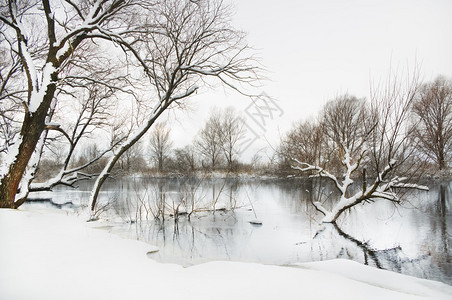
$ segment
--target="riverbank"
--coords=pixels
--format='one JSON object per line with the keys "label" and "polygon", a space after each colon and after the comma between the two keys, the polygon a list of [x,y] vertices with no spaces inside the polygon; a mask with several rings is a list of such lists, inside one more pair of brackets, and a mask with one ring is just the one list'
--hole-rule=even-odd
{"label": "riverbank", "polygon": [[[272,172],[268,170],[263,170],[255,172],[253,171],[239,171],[235,172],[221,171],[203,171],[200,170],[188,173],[166,172],[162,173],[156,172],[149,172],[119,175],[118,177],[131,178],[144,178],[165,179],[194,178],[199,180],[218,179],[258,180],[267,181],[294,179],[299,179],[306,180],[309,178],[309,174],[304,174],[300,172]],[[417,180],[421,182],[436,181],[452,181],[452,169],[438,171],[431,170],[423,174]],[[359,176],[355,180],[360,180]]]}
{"label": "riverbank", "polygon": [[94,228],[102,224],[88,223],[75,216],[39,211],[1,210],[0,217],[0,299],[126,299],[160,297],[167,299],[385,299],[451,299],[452,287],[442,283],[420,279],[377,269],[346,260],[336,260],[323,262],[300,264],[288,267],[269,266],[258,264],[230,262],[211,262],[187,268],[178,265],[157,263],[145,255],[155,248],[142,242],[124,239]]}

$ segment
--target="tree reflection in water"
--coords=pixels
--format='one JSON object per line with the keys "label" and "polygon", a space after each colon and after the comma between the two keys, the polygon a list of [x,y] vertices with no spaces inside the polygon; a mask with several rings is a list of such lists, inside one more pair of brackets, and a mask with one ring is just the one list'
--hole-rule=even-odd
{"label": "tree reflection in water", "polygon": [[[323,231],[318,232],[320,216],[310,203],[318,197],[310,182],[285,179],[280,181],[248,180],[237,180],[145,179],[139,178],[134,180],[111,181],[105,192],[105,200],[116,198],[111,210],[112,231],[128,238],[139,239],[159,247],[160,251],[151,256],[161,262],[179,263],[186,266],[213,260],[225,260],[244,261],[280,265],[340,258],[347,258],[379,268],[387,269],[414,276],[437,280],[452,284],[451,243],[450,229],[452,225],[450,193],[452,182],[442,184],[432,183],[430,192],[412,196],[406,205],[398,208],[395,214],[393,206],[377,201],[371,205],[358,206],[336,226],[323,225]],[[66,201],[70,200],[78,207],[82,206],[91,186],[82,187],[77,191],[57,190],[53,192],[52,202],[62,209],[67,209]],[[322,188],[316,190],[325,197],[335,197],[323,183]],[[263,222],[263,226],[253,226],[248,222],[257,217]],[[44,205],[38,201],[34,205]],[[162,215],[164,207],[167,213]]]}
{"label": "tree reflection in water", "polygon": [[[417,273],[422,273],[422,266],[429,263],[429,255],[427,254],[422,255],[414,259],[412,259],[405,255],[401,246],[384,249],[376,249],[368,242],[361,241],[345,232],[336,224],[325,224],[323,228],[317,233],[314,239],[318,239],[329,230],[334,240],[338,238],[342,239],[342,243],[339,243],[339,250],[337,250],[336,258],[347,258],[355,260],[358,260],[367,265],[376,267],[380,269],[392,270],[400,273],[405,269],[419,269]],[[358,253],[362,253],[362,258],[360,259],[354,255]]]}

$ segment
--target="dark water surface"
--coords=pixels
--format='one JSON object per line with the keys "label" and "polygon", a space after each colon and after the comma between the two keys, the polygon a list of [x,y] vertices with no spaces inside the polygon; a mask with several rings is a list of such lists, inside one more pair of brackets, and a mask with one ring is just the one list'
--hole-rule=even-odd
{"label": "dark water surface", "polygon": [[[167,179],[129,178],[108,182],[102,192],[101,203],[111,202],[103,216],[108,217],[111,224],[110,230],[125,237],[142,240],[159,247],[160,251],[149,256],[158,261],[182,264],[186,266],[213,260],[229,260],[281,265],[338,258],[346,258],[380,268],[418,277],[436,280],[452,284],[452,253],[451,249],[452,217],[451,202],[452,182],[433,182],[429,184],[430,192],[414,192],[406,196],[406,200],[401,207],[383,200],[355,207],[338,221],[336,226],[329,224],[323,225],[318,223],[322,216],[314,210],[310,202],[315,192],[309,183],[297,180]],[[61,209],[76,209],[87,204],[91,183],[83,183],[78,190],[59,188],[51,194],[52,200]],[[331,193],[326,186],[319,191],[327,196]],[[35,194],[37,198],[50,197],[43,194]],[[250,224],[256,220],[262,221],[262,225]],[[165,215],[160,213],[165,206]]]}

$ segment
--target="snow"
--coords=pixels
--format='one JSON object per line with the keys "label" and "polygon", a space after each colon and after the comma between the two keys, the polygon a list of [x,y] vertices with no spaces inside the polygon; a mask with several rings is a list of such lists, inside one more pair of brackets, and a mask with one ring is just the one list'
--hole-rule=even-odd
{"label": "snow", "polygon": [[377,269],[346,260],[335,260],[282,267],[248,263],[228,262],[211,262],[187,268],[172,264],[160,264],[147,257],[146,253],[153,251],[154,247],[138,241],[122,239],[103,230],[92,228],[102,226],[97,222],[84,222],[76,217],[42,211],[22,211],[2,209],[0,213],[0,238],[2,242],[0,249],[0,299],[137,299],[163,297],[167,299],[367,299],[452,299],[452,287],[442,283],[416,278]]}
{"label": "snow", "polygon": [[28,163],[27,167],[23,176],[20,183],[20,192],[15,195],[15,200],[16,202],[26,197],[29,193],[29,187],[31,182],[34,178],[41,156],[45,140],[45,134],[42,134],[30,159]]}
{"label": "snow", "polygon": [[9,171],[10,167],[15,161],[16,160],[19,153],[20,144],[22,143],[22,135],[19,135],[19,136],[14,143],[10,146],[6,155],[3,159],[0,166],[0,179],[1,179],[5,176],[6,176]]}
{"label": "snow", "polygon": [[56,57],[59,58],[65,54],[69,49],[70,51],[70,42],[66,41],[65,41],[64,45],[57,51]]}
{"label": "snow", "polygon": [[172,96],[171,95],[171,99],[172,101],[184,98],[189,96],[195,92],[195,91],[199,89],[199,86],[195,86],[197,85],[190,87],[186,92]]}
{"label": "snow", "polygon": [[46,122],[45,125],[48,126],[57,127],[61,127],[61,125],[59,123],[55,122]]}
{"label": "snow", "polygon": [[33,91],[31,97],[30,102],[28,105],[28,110],[31,114],[37,111],[37,110],[41,104],[47,91],[48,87],[52,82],[52,78],[51,77],[52,75],[56,70],[50,62],[44,66],[43,70],[41,87],[40,87],[39,91]]}
{"label": "snow", "polygon": [[[408,188],[429,191],[428,187],[415,184],[400,182],[408,179],[405,177],[394,177],[389,182],[383,183],[384,175],[398,162],[392,158],[382,172],[379,173],[377,179],[371,187],[369,187],[365,190],[356,192],[352,197],[346,197],[347,191],[348,189],[354,182],[350,175],[357,169],[359,163],[351,164],[351,157],[349,148],[344,145],[341,145],[345,152],[343,161],[342,162],[346,169],[342,183],[333,175],[319,166],[311,165],[307,163],[301,162],[296,159],[292,158],[299,166],[292,166],[293,169],[300,170],[301,172],[314,171],[315,173],[309,177],[323,177],[328,178],[334,182],[341,195],[340,201],[336,203],[330,211],[324,207],[321,202],[313,202],[314,206],[326,216],[322,220],[323,223],[332,223],[337,216],[338,212],[342,210],[346,207],[350,207],[359,203],[358,201],[361,196],[371,193],[372,198],[379,198],[397,202],[399,199],[397,195],[391,188],[395,187],[400,188]],[[376,191],[371,192],[375,186],[377,186]],[[304,168],[300,166],[305,166]]]}
{"label": "snow", "polygon": [[[22,54],[24,58],[27,65],[29,74],[30,74],[30,78],[32,85],[32,91],[33,93],[38,91],[38,85],[37,87],[38,82],[38,78],[37,73],[34,62],[29,52],[28,53],[28,48],[25,42],[24,41],[20,41],[21,48]],[[25,31],[22,28],[22,26],[18,26],[18,27],[22,29],[20,30],[23,35]],[[18,25],[21,23],[19,21]]]}

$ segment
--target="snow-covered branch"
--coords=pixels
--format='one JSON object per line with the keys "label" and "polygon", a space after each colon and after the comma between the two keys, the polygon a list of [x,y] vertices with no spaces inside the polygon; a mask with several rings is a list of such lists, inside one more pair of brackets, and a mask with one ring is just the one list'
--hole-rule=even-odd
{"label": "snow-covered branch", "polygon": [[[405,91],[398,85],[390,85],[382,94],[382,99],[373,93],[370,107],[365,101],[346,95],[329,102],[325,106],[320,118],[318,128],[322,128],[322,137],[314,143],[315,155],[307,155],[302,151],[303,156],[315,161],[317,165],[306,163],[301,160],[293,159],[296,163],[292,168],[301,172],[311,172],[310,177],[319,177],[326,178],[333,182],[339,194],[336,202],[327,207],[320,201],[313,202],[314,207],[324,215],[323,222],[335,222],[343,212],[361,203],[372,202],[378,199],[399,203],[403,201],[403,194],[402,190],[411,189],[426,191],[428,187],[416,184],[413,179],[417,173],[416,166],[421,166],[413,156],[415,152],[410,144],[410,131],[406,130],[409,109],[417,86],[415,80],[408,83],[408,87]],[[357,178],[362,180],[362,186],[354,185]],[[301,134],[308,135],[312,133],[308,131]],[[291,141],[292,145],[297,145],[297,141]],[[295,134],[289,138],[299,137]]]}
{"label": "snow-covered branch", "polygon": [[[296,170],[298,170],[304,173],[312,171],[316,173],[314,175],[310,175],[310,177],[321,177],[326,178],[332,181],[337,189],[341,192],[344,192],[344,187],[339,181],[336,176],[333,175],[323,168],[317,166],[302,162],[299,161],[295,158],[291,158],[299,165],[292,165],[291,167]],[[301,167],[304,166],[306,167]]]}

